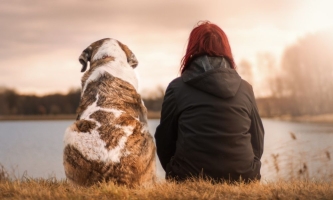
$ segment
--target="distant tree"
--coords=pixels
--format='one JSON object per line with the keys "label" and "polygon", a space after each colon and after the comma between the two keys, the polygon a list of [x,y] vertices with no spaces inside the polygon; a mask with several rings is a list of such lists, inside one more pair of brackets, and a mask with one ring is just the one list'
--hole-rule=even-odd
{"label": "distant tree", "polygon": [[327,112],[333,112],[333,35],[333,29],[321,32],[310,34],[298,40],[298,42],[286,48],[283,55],[281,65],[281,80],[285,83],[280,85],[281,89],[284,93],[284,96],[290,98],[290,103],[295,105],[294,109],[291,114],[295,115],[306,114],[319,114]]}
{"label": "distant tree", "polygon": [[267,86],[263,88],[267,91],[266,97],[267,96],[276,98],[278,98],[282,97],[284,93],[283,90],[283,86],[282,86],[284,83],[281,77],[280,73],[280,69],[278,65],[277,61],[274,55],[268,52],[262,52],[264,53],[259,53],[257,56],[258,66],[258,70],[262,77],[261,84],[261,86]]}
{"label": "distant tree", "polygon": [[7,97],[9,96],[7,95],[14,93],[12,92],[16,92],[14,90],[6,88],[2,89],[2,90],[0,94],[0,115],[9,115],[11,112],[11,108],[9,107],[13,107],[13,105],[9,105],[9,102],[7,102],[11,99]]}
{"label": "distant tree", "polygon": [[237,69],[241,77],[245,80],[251,84],[253,84],[253,71],[251,63],[248,61],[243,59],[237,66]]}
{"label": "distant tree", "polygon": [[165,91],[165,90],[162,86],[158,86],[156,89],[147,96],[142,98],[144,99],[143,100],[145,105],[148,110],[149,111],[153,111],[157,112],[161,110],[164,97]]}
{"label": "distant tree", "polygon": [[2,104],[5,105],[6,108],[2,111],[4,114],[17,114],[18,112],[18,108],[17,104],[19,101],[19,96],[15,90],[13,89],[6,89],[1,92],[2,97]]}
{"label": "distant tree", "polygon": [[66,96],[66,98],[67,106],[66,106],[68,110],[65,112],[72,113],[76,113],[76,109],[78,108],[80,99],[81,97],[81,89],[79,88],[72,88],[68,93]]}

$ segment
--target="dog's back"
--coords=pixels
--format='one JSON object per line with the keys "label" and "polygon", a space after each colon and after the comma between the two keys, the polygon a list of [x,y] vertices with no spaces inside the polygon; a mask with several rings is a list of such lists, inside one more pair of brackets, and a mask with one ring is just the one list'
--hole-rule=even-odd
{"label": "dog's back", "polygon": [[[131,67],[130,65],[126,66],[121,66],[115,61],[119,58],[109,58],[113,55],[106,55],[107,62],[103,63],[104,60],[97,59],[94,61],[100,63],[97,67],[92,61],[90,69],[82,78],[82,96],[79,108],[77,121],[67,129],[65,134],[64,165],[67,178],[72,182],[81,185],[90,185],[99,181],[114,181],[117,183],[131,186],[152,184],[155,178],[155,148],[152,137],[148,131],[147,124],[146,109],[143,104],[140,96],[137,92],[132,80],[123,80],[131,76],[117,74],[120,70],[108,70],[109,65],[118,65],[112,67]],[[127,62],[131,63],[128,58],[135,58],[131,51],[126,46],[124,51],[120,42],[118,50],[123,50],[127,58]],[[98,55],[98,50],[95,51],[90,54]],[[99,48],[103,48],[103,42],[99,44]],[[132,61],[136,67],[138,61]],[[96,48],[93,43],[89,48]]]}

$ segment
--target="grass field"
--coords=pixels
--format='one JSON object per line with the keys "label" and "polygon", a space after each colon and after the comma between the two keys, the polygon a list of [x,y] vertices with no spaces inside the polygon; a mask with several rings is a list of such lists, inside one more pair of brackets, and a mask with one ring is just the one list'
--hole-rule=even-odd
{"label": "grass field", "polygon": [[100,183],[90,187],[76,187],[69,184],[63,180],[60,181],[55,178],[45,179],[32,179],[25,177],[18,179],[11,179],[5,170],[0,168],[0,199],[79,199],[136,199],[140,200],[149,199],[333,199],[333,181],[296,180],[269,182],[255,182],[248,184],[241,183],[233,184],[214,184],[208,181],[200,180],[189,181],[179,184],[172,182],[161,181],[155,185],[148,188],[138,188],[132,189],[122,186],[118,186],[112,183]]}

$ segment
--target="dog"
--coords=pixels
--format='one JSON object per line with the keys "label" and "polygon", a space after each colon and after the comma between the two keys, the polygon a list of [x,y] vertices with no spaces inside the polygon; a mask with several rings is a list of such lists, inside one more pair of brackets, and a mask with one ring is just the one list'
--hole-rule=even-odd
{"label": "dog", "polygon": [[[112,181],[117,184],[124,185],[131,187],[154,184],[156,178],[155,151],[155,145],[153,139],[148,130],[147,119],[147,110],[140,96],[137,91],[138,84],[138,80],[134,69],[138,64],[136,57],[128,47],[117,40],[109,38],[106,38],[93,43],[84,50],[78,59],[82,65],[81,72],[85,72],[81,80],[82,89],[80,102],[77,112],[77,120],[65,130],[64,141],[63,163],[67,180],[76,185],[87,186],[104,181]],[[89,70],[86,71],[88,62],[90,62]]]}

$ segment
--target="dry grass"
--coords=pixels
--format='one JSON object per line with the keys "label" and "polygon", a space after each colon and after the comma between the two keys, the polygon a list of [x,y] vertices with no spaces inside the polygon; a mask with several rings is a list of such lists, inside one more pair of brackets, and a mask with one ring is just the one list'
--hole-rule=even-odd
{"label": "dry grass", "polygon": [[142,200],[147,199],[333,199],[333,182],[308,181],[304,180],[300,181],[281,181],[266,183],[262,183],[256,182],[248,184],[239,183],[237,184],[212,184],[211,182],[201,180],[189,181],[179,184],[172,182],[161,182],[150,188],[142,188],[130,189],[123,186],[118,186],[112,183],[102,183],[89,187],[75,187],[69,184],[65,181],[59,181],[54,178],[46,179],[32,179],[24,177],[16,180],[10,180],[6,171],[0,167],[0,199],[78,199],[138,199]]}

